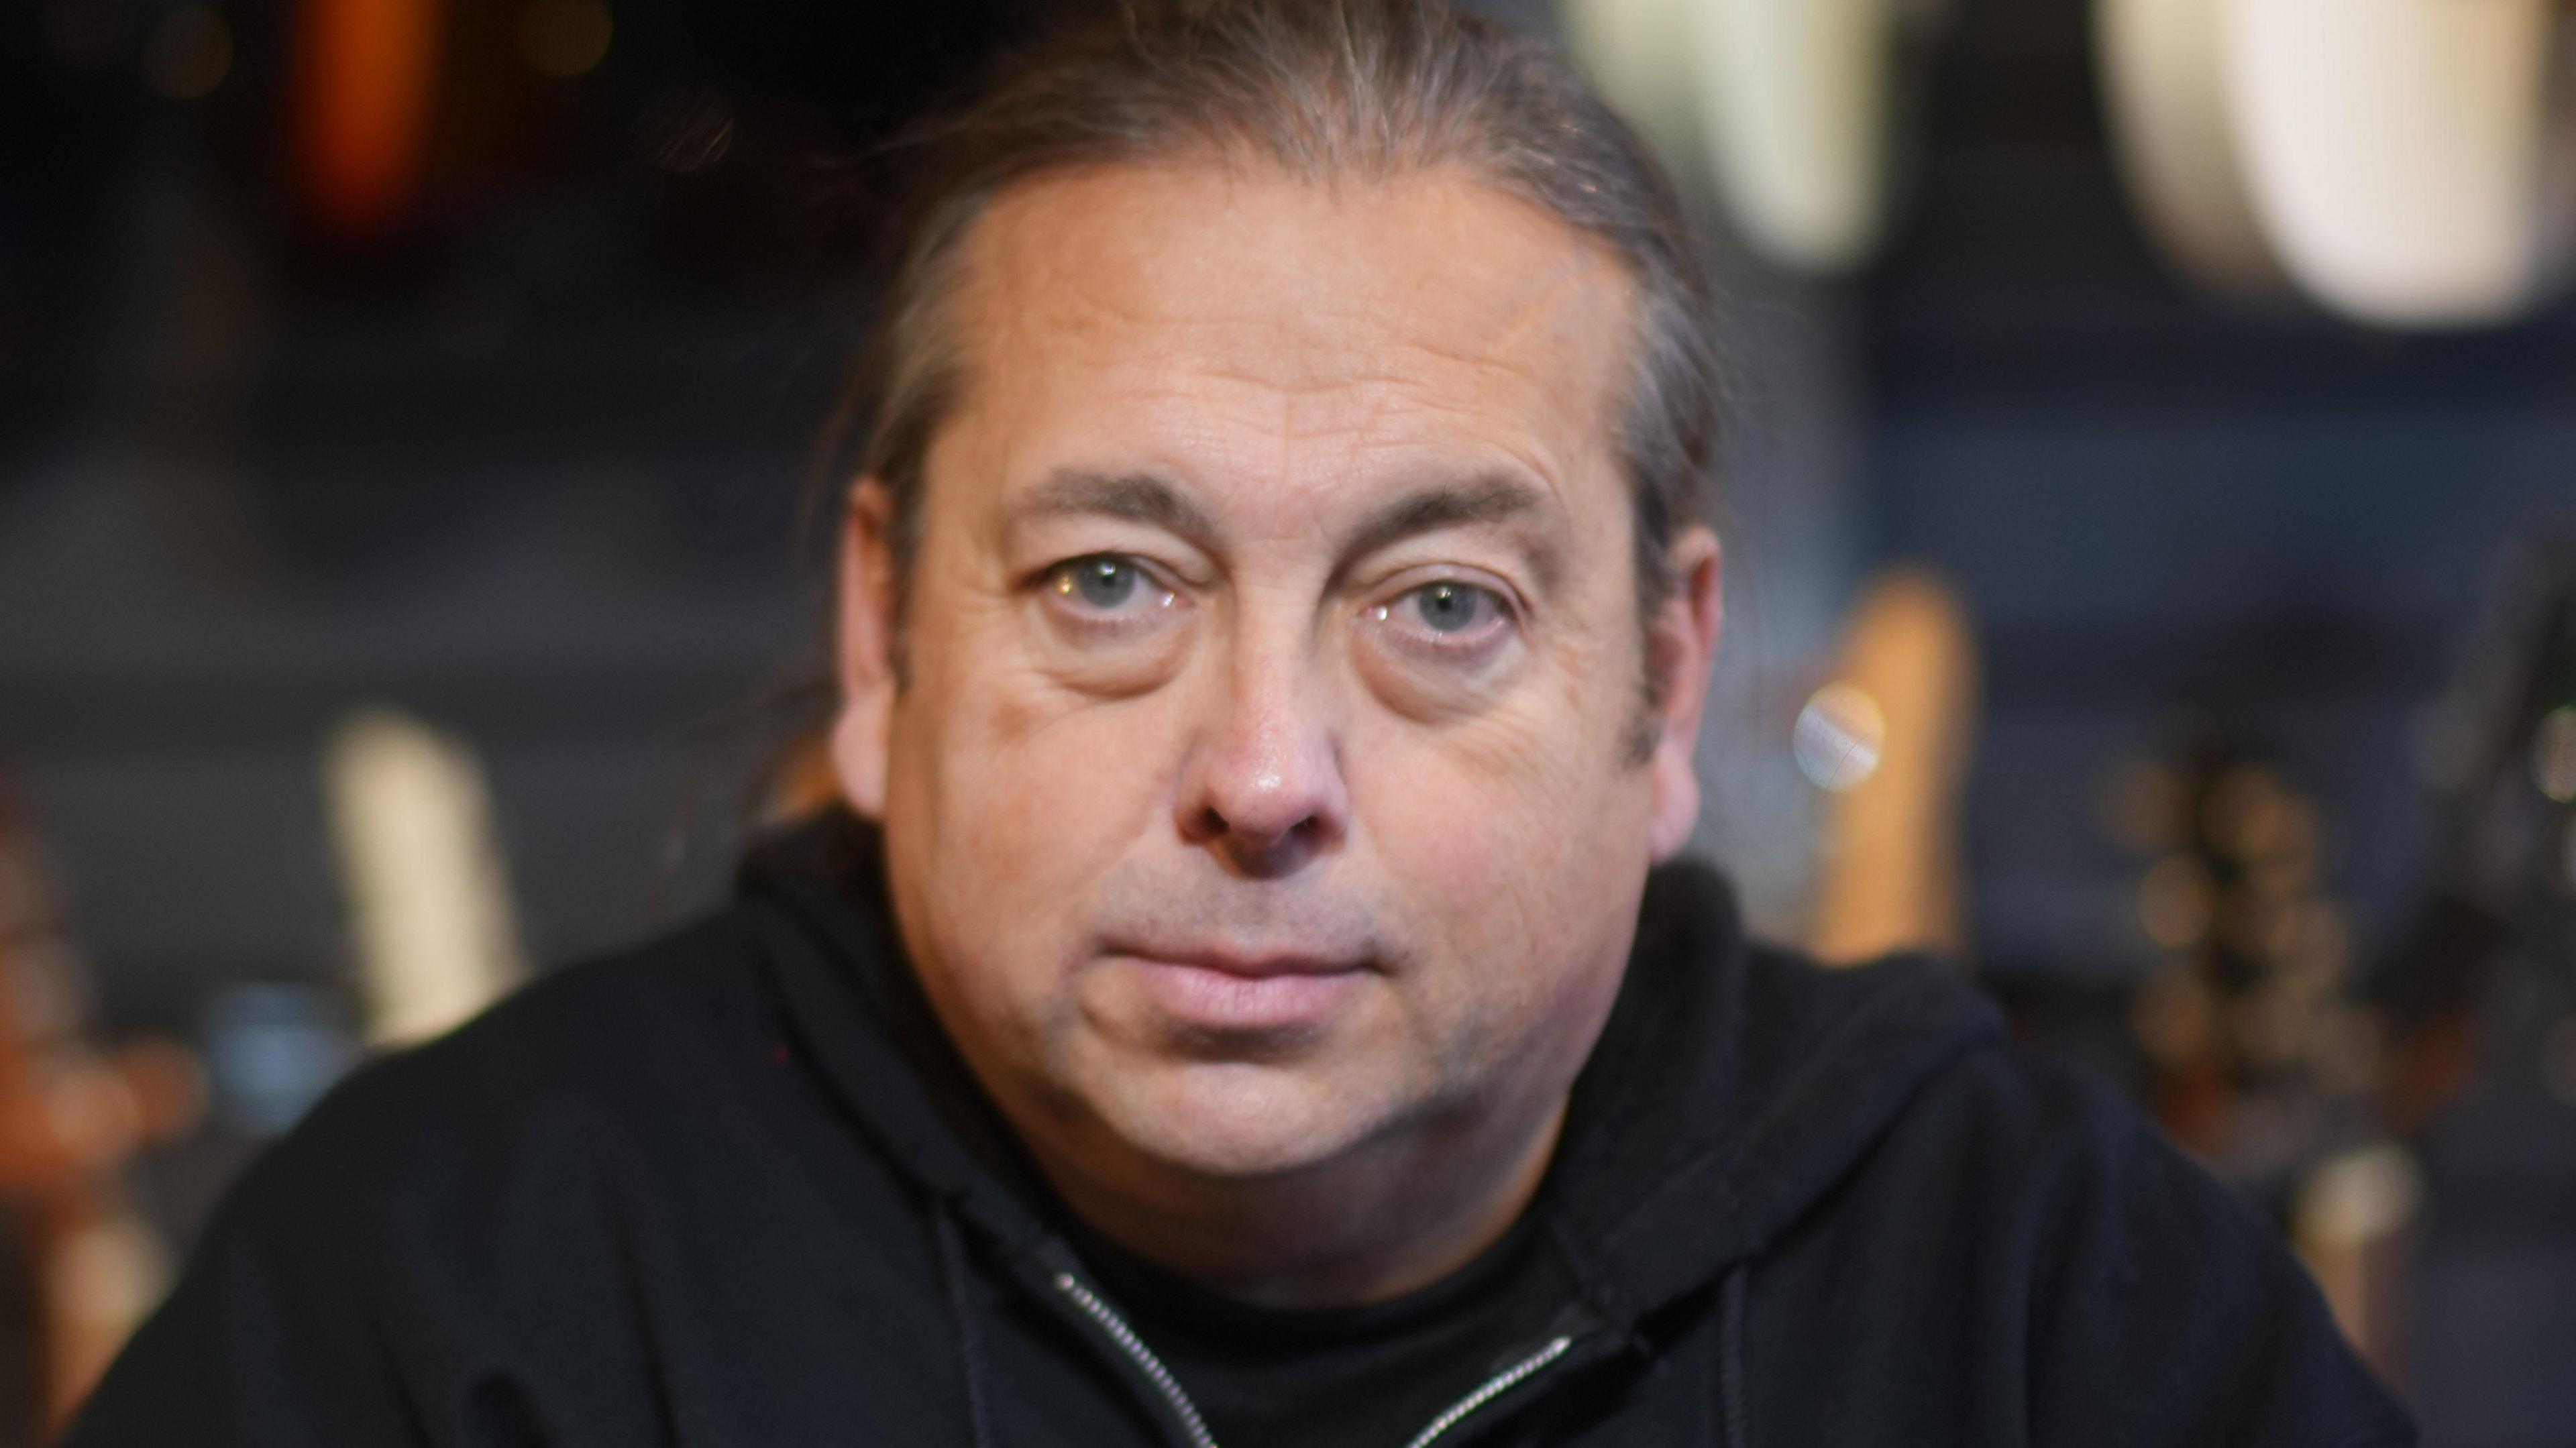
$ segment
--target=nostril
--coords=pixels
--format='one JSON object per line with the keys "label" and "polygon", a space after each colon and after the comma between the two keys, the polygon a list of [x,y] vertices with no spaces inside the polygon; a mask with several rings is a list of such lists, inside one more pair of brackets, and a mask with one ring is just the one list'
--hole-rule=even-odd
{"label": "nostril", "polygon": [[1231,828],[1224,816],[1214,806],[1206,806],[1193,813],[1185,814],[1183,820],[1183,835],[1190,842],[1196,844],[1208,843],[1226,835]]}
{"label": "nostril", "polygon": [[1173,820],[1180,837],[1190,845],[1220,852],[1231,870],[1272,874],[1329,847],[1340,831],[1345,804],[1337,750],[1320,712],[1301,701],[1265,697],[1229,699],[1226,712],[1185,765]]}
{"label": "nostril", "polygon": [[1307,812],[1277,824],[1262,822],[1257,815],[1239,819],[1212,805],[1180,816],[1181,835],[1186,844],[1209,850],[1230,872],[1253,877],[1266,877],[1291,872],[1328,850],[1337,834],[1334,821],[1322,812]]}

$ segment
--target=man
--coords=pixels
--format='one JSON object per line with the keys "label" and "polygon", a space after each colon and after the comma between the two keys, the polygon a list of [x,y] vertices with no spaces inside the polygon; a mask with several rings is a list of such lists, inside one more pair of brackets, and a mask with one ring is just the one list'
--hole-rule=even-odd
{"label": "man", "polygon": [[1831,975],[1744,942],[1723,885],[1675,857],[1698,814],[1691,750],[1718,625],[1718,545],[1692,505],[1712,452],[1712,365],[1691,245],[1652,163],[1549,53],[1419,0],[1227,0],[1147,9],[1026,61],[944,132],[889,318],[867,462],[847,508],[833,756],[848,806],[762,850],[727,912],[633,956],[558,975],[445,1041],[362,1071],[252,1173],[80,1424],[74,1443],[343,1444],[2309,1444],[2338,1448],[2410,1442],[2411,1430],[2335,1339],[2313,1291],[2263,1228],[2101,1092],[2014,1050],[1948,968],[1914,961]]}

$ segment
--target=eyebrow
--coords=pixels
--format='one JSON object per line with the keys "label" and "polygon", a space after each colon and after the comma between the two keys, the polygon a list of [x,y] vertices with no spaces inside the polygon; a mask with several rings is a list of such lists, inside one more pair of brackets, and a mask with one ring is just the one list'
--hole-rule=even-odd
{"label": "eyebrow", "polygon": [[1014,530],[1051,518],[1072,515],[1103,516],[1150,525],[1172,533],[1208,552],[1215,553],[1221,532],[1212,516],[1171,483],[1150,475],[1108,475],[1061,470],[1036,487],[1011,510],[1005,526]]}
{"label": "eyebrow", "polygon": [[[1340,536],[1335,555],[1349,563],[1413,537],[1450,528],[1531,520],[1549,510],[1549,495],[1535,485],[1509,473],[1496,472],[1411,487],[1378,505]],[[1211,514],[1170,481],[1150,474],[1104,474],[1064,469],[1050,476],[1010,509],[1004,527],[1013,531],[1051,518],[1084,515],[1110,517],[1163,529],[1209,553],[1219,552],[1223,531]],[[1562,572],[1562,551],[1556,539],[1532,529],[1521,546],[1542,587],[1552,589]]]}
{"label": "eyebrow", "polygon": [[[1548,510],[1548,496],[1534,485],[1508,473],[1487,473],[1456,481],[1438,482],[1407,490],[1375,508],[1344,535],[1337,552],[1342,559],[1357,560],[1412,537],[1451,528],[1531,520]],[[1555,538],[1533,530],[1523,540],[1523,550],[1542,587],[1552,589],[1562,569],[1561,550]]]}

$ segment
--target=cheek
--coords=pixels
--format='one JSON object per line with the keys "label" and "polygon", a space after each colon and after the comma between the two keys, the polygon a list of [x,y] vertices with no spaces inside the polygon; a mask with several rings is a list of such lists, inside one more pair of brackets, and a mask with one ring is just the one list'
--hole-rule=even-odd
{"label": "cheek", "polygon": [[1570,710],[1568,698],[1539,695],[1532,703],[1447,730],[1393,729],[1354,746],[1353,805],[1376,859],[1430,936],[1445,967],[1428,985],[1447,995],[1460,1018],[1497,1024],[1506,1017],[1537,1029],[1530,1017],[1556,1010],[1568,992],[1588,992],[1591,966],[1624,957],[1638,885],[1647,866],[1648,777],[1622,761],[1616,728],[1597,707]]}
{"label": "cheek", "polygon": [[1153,697],[1084,706],[1069,698],[1041,662],[1025,660],[1005,639],[989,632],[980,637],[955,634],[921,656],[912,687],[896,710],[886,830],[908,857],[939,951],[1048,973],[1059,969],[1078,942],[1077,905],[1095,898],[1090,883],[1124,856],[1168,796],[1164,721]]}
{"label": "cheek", "polygon": [[1638,690],[1621,649],[1631,638],[1590,630],[1524,662],[1511,686],[1488,706],[1453,723],[1428,727],[1392,718],[1353,754],[1384,787],[1374,792],[1390,827],[1431,839],[1450,839],[1453,854],[1492,853],[1502,861],[1544,861],[1548,870],[1612,846],[1642,824],[1649,780],[1631,761],[1626,746]]}

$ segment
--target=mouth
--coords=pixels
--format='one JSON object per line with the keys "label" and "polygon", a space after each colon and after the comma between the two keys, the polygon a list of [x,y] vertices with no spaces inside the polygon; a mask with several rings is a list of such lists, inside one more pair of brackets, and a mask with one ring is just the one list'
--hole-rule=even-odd
{"label": "mouth", "polygon": [[1168,947],[1118,951],[1116,957],[1133,970],[1148,1000],[1172,1024],[1190,1032],[1215,1035],[1296,1034],[1321,1029],[1345,1009],[1375,971],[1370,961],[1296,953],[1265,953]]}

